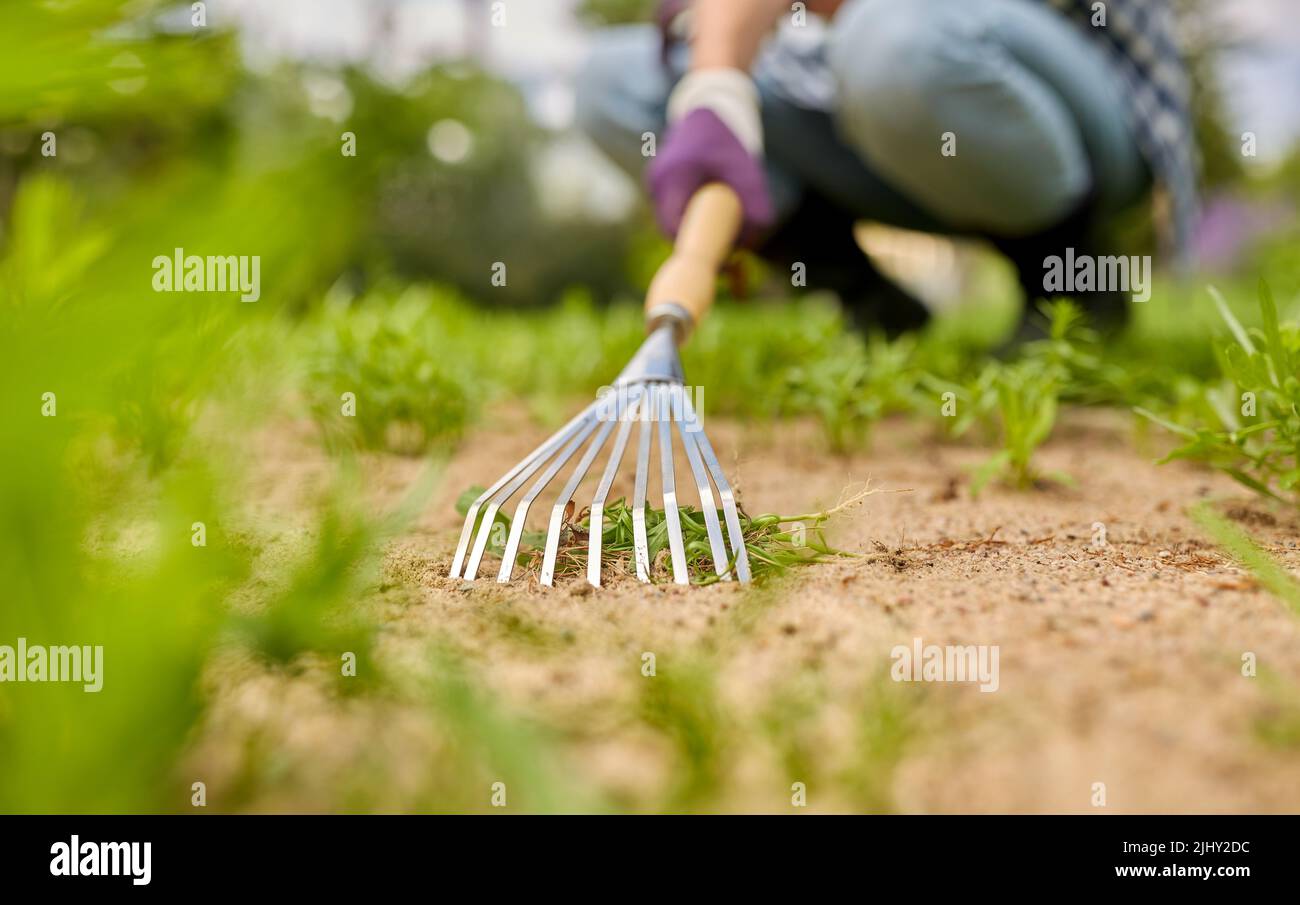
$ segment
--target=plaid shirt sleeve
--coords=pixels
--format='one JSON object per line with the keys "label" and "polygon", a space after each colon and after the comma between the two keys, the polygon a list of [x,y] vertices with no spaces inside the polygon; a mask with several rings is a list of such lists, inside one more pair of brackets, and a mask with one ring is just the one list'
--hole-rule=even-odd
{"label": "plaid shirt sleeve", "polygon": [[[1198,164],[1190,107],[1190,80],[1176,40],[1175,19],[1168,0],[1033,0],[1044,3],[1074,23],[1107,54],[1127,85],[1128,115],[1138,145],[1167,201],[1157,222],[1162,248],[1182,267],[1189,263],[1192,231],[1198,211]],[[830,109],[836,89],[825,58],[825,44],[814,29],[783,29],[761,54],[755,73],[758,79],[793,103],[813,109]]]}
{"label": "plaid shirt sleeve", "polygon": [[1128,85],[1129,113],[1137,140],[1157,182],[1168,195],[1171,213],[1162,238],[1181,263],[1187,263],[1192,229],[1198,212],[1197,181],[1198,164],[1190,106],[1190,84],[1187,69],[1176,42],[1174,16],[1167,0],[1045,0],[1051,6],[1074,21],[1106,50]]}

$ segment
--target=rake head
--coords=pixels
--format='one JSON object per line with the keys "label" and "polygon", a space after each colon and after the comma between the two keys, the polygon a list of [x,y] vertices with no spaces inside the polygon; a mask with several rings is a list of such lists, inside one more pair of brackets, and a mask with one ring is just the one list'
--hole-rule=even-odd
{"label": "rake head", "polygon": [[[679,324],[669,314],[661,319],[611,388],[506,473],[470,505],[455,554],[450,577],[476,579],[498,514],[522,488],[528,487],[515,505],[497,576],[502,584],[512,579],[529,509],[573,459],[577,459],[550,509],[540,575],[542,585],[553,585],[561,536],[574,509],[574,494],[613,437],[590,507],[586,574],[589,584],[601,585],[602,546],[605,507],[627,449],[635,432],[635,477],[631,508],[636,576],[649,583],[652,569],[647,535],[646,512],[653,457],[657,464],[674,583],[690,583],[677,491],[675,444],[680,443],[690,469],[705,524],[711,561],[718,579],[749,582],[750,572],[735,498],[685,388],[676,338]],[[721,502],[726,531],[725,542],[713,488]]]}
{"label": "rake head", "polygon": [[[634,430],[636,434],[635,475],[631,512],[635,568],[638,579],[649,583],[653,567],[647,528],[647,499],[652,480],[651,453],[657,461],[667,540],[674,583],[689,584],[687,551],[677,490],[675,451],[679,441],[697,490],[707,538],[708,555],[718,579],[748,582],[751,574],[734,496],[686,391],[678,347],[711,305],[717,274],[739,231],[742,220],[741,201],[729,187],[718,182],[700,188],[687,204],[671,254],[656,274],[646,295],[647,338],[611,388],[498,480],[469,506],[450,574],[452,578],[476,579],[500,510],[527,485],[514,510],[497,577],[500,583],[512,578],[530,507],[586,444],[552,506],[545,538],[540,575],[541,584],[553,585],[561,537],[567,528],[578,487],[599,457],[611,435],[615,435],[590,507],[586,579],[595,587],[601,584],[602,546],[607,501]],[[720,498],[726,527],[725,543],[714,494]],[[698,536],[698,523],[692,519],[692,534]]]}

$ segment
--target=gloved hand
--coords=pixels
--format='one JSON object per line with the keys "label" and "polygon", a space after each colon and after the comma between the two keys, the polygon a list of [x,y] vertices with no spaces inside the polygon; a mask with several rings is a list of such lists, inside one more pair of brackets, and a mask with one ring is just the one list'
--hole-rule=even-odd
{"label": "gloved hand", "polygon": [[674,90],[668,105],[669,130],[645,176],[660,227],[670,236],[675,236],[690,197],[702,186],[715,180],[729,185],[741,200],[744,215],[739,244],[753,245],[773,223],[775,216],[762,163],[762,134],[757,91],[748,75],[736,69],[709,69],[689,72]]}

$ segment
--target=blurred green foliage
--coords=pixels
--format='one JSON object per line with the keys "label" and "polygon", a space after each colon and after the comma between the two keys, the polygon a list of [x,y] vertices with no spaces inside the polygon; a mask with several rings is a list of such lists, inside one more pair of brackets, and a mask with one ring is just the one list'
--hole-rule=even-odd
{"label": "blurred green foliage", "polygon": [[1269,284],[1261,281],[1258,292],[1261,327],[1247,330],[1238,319],[1221,294],[1211,289],[1234,343],[1223,345],[1220,360],[1222,379],[1200,388],[1201,413],[1208,416],[1189,425],[1138,410],[1186,441],[1165,458],[1203,461],[1227,474],[1256,493],[1294,504],[1300,503],[1300,322],[1281,322]]}
{"label": "blurred green foliage", "polygon": [[346,303],[325,303],[315,322],[315,341],[307,349],[304,387],[312,394],[313,412],[329,441],[417,454],[429,448],[447,448],[461,438],[474,406],[483,401],[475,395],[476,385],[459,373],[456,365],[436,353],[446,343],[445,325],[434,310],[429,295],[406,293],[389,306],[373,303],[350,308]]}
{"label": "blurred green foliage", "polygon": [[[289,148],[267,159],[231,152],[218,110],[240,75],[229,37],[182,38],[154,27],[155,3],[72,2],[57,4],[8,4],[1,8],[0,111],[7,207],[0,263],[0,408],[7,416],[0,484],[0,575],[6,591],[0,614],[0,644],[103,646],[103,689],[89,694],[78,684],[0,685],[0,773],[22,780],[0,783],[0,811],[175,811],[188,804],[190,785],[172,772],[201,712],[200,681],[209,658],[237,624],[226,603],[252,580],[263,544],[238,532],[244,502],[231,499],[245,437],[202,426],[223,408],[237,426],[274,386],[257,379],[274,371],[250,356],[241,338],[256,335],[265,320],[258,308],[222,294],[177,295],[152,291],[152,259],[175,248],[262,256],[266,307],[287,306],[324,290],[347,259],[351,232],[340,187],[314,148]],[[300,583],[259,597],[251,649],[282,659],[338,642],[321,631],[322,594]],[[364,542],[335,543],[326,518],[319,551],[305,574],[344,595],[351,585],[337,580],[373,549]],[[66,139],[53,157],[38,156],[31,147],[47,129]],[[313,254],[302,254],[303,235],[313,235]]]}
{"label": "blurred green foliage", "polygon": [[[624,261],[636,225],[549,213],[534,165],[553,139],[533,123],[518,89],[464,61],[436,65],[397,85],[360,66],[336,67],[281,61],[262,72],[243,68],[237,34],[212,27],[194,30],[175,3],[79,0],[60,4],[7,4],[0,11],[0,30],[7,51],[0,69],[0,229],[21,233],[14,208],[23,180],[46,171],[69,183],[85,213],[116,225],[168,209],[168,227],[153,233],[163,252],[182,245],[194,253],[260,253],[275,305],[302,306],[341,273],[357,286],[381,278],[438,279],[490,304],[527,307],[550,302],[578,283],[604,298],[629,286]],[[192,200],[179,188],[202,194],[198,214],[218,195],[229,195],[231,216],[243,219],[234,248],[213,248],[214,231],[179,229]],[[510,264],[504,286],[491,282],[498,261]],[[454,134],[450,151],[434,136]]]}
{"label": "blurred green foliage", "polygon": [[718,794],[725,782],[724,765],[729,759],[728,744],[734,737],[736,729],[728,724],[728,714],[719,697],[716,665],[701,655],[693,654],[665,666],[651,681],[642,683],[638,704],[638,717],[649,727],[664,737],[672,750],[675,763],[673,768],[674,784],[668,794],[667,809],[675,813],[703,810]]}
{"label": "blurred green foliage", "polygon": [[621,24],[648,21],[653,18],[658,0],[580,0],[577,9],[577,14],[583,21],[600,25]]}
{"label": "blurred green foliage", "polygon": [[1266,550],[1260,547],[1243,529],[1215,511],[1207,503],[1199,503],[1189,511],[1193,520],[1220,546],[1258,581],[1296,614],[1300,617],[1300,582],[1288,571],[1287,567]]}
{"label": "blurred green foliage", "polygon": [[[995,478],[1025,489],[1044,477],[1033,465],[1034,452],[1051,437],[1062,404],[1133,406],[1179,420],[1213,411],[1209,404],[1220,363],[1209,334],[1219,314],[1211,295],[1167,283],[1145,304],[1135,307],[1136,327],[1118,340],[1101,341],[1079,308],[1065,300],[1042,310],[1047,338],[1026,345],[1012,361],[991,360],[983,332],[954,318],[921,335],[891,340],[848,332],[837,307],[827,301],[720,303],[682,351],[688,382],[702,388],[705,413],[756,419],[808,416],[820,423],[830,450],[847,453],[868,443],[872,427],[891,415],[909,415],[934,426],[937,435],[954,441],[972,434],[1001,448],[972,481],[976,491]],[[449,449],[477,418],[490,416],[497,401],[523,400],[542,423],[559,424],[582,399],[613,380],[642,338],[640,313],[630,305],[599,309],[583,293],[571,293],[559,307],[546,312],[484,312],[457,293],[437,287],[410,287],[355,296],[335,292],[300,331],[304,359],[311,363],[302,384],[328,441],[408,453]],[[342,417],[338,400],[345,391],[356,394],[357,417]],[[1251,322],[1251,310],[1238,302],[1239,315]]]}

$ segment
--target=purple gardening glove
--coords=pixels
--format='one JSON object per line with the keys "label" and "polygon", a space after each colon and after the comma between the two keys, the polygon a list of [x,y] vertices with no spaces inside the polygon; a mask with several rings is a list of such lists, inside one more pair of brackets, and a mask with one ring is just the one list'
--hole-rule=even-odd
{"label": "purple gardening glove", "polygon": [[701,107],[690,111],[670,128],[661,148],[647,170],[646,181],[661,229],[671,237],[675,237],[688,203],[695,192],[705,184],[716,181],[729,185],[742,201],[743,223],[739,240],[740,245],[753,245],[773,223],[775,215],[761,161],[748,151],[713,110]]}

